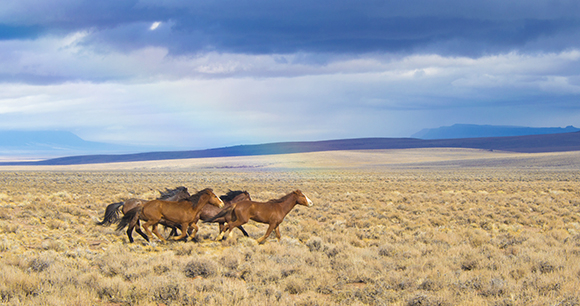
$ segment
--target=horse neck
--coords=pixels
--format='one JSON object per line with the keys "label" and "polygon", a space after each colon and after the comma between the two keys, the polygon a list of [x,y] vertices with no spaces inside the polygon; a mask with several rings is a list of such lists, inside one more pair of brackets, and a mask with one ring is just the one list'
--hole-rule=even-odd
{"label": "horse neck", "polygon": [[296,198],[293,194],[292,196],[290,196],[282,202],[278,203],[284,213],[287,214],[292,210],[297,203]]}
{"label": "horse neck", "polygon": [[209,203],[209,200],[207,199],[203,199],[203,201],[201,195],[196,203],[192,203],[191,209],[192,207],[193,211],[197,212],[201,211],[201,209]]}
{"label": "horse neck", "polygon": [[248,200],[248,198],[246,194],[241,194],[235,197],[230,201],[227,203],[230,205],[241,201]]}

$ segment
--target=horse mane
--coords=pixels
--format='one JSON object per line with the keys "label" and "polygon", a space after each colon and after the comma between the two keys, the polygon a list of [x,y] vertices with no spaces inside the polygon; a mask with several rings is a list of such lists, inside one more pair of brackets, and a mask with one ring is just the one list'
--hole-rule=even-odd
{"label": "horse mane", "polygon": [[281,203],[285,201],[295,193],[293,192],[290,193],[278,199],[272,199],[266,202],[267,203],[273,204],[277,203]]}
{"label": "horse mane", "polygon": [[186,192],[188,191],[186,187],[182,186],[180,186],[173,189],[166,188],[166,190],[165,192],[159,191],[160,195],[161,196],[157,199],[163,200],[171,197],[181,192]]}
{"label": "horse mane", "polygon": [[239,190],[235,191],[229,190],[227,194],[223,195],[220,196],[220,199],[224,202],[228,202],[232,201],[235,197],[246,192],[246,191]]}
{"label": "horse mane", "polygon": [[192,207],[196,207],[198,203],[201,196],[206,193],[212,192],[214,191],[210,188],[206,188],[192,195],[188,198],[187,197],[187,201],[189,201],[192,203]]}

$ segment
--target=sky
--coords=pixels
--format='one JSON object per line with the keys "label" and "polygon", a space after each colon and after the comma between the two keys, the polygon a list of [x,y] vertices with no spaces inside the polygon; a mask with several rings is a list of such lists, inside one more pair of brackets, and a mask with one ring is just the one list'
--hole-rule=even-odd
{"label": "sky", "polygon": [[201,149],[245,144],[369,137],[407,137],[423,129],[460,123],[544,127],[580,126],[580,0],[497,0],[475,1],[453,0],[362,1],[246,0],[136,0],[132,1],[114,0],[0,0],[0,130],[50,130],[69,131],[89,141],[171,148]]}

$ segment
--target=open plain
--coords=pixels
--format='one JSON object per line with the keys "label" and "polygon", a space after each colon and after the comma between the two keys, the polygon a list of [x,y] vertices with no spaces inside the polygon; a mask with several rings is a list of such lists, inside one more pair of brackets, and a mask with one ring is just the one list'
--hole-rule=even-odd
{"label": "open plain", "polygon": [[[345,151],[250,157],[215,158],[131,163],[33,167],[0,167],[0,303],[8,305],[580,305],[580,152],[526,154],[462,149],[415,149],[411,150]],[[254,200],[263,201],[280,197],[296,189],[302,190],[315,204],[311,208],[297,206],[280,226],[282,238],[279,243],[273,234],[263,245],[255,242],[265,231],[267,226],[250,221],[245,227],[251,238],[245,238],[236,230],[232,239],[216,243],[217,224],[201,224],[197,242],[146,243],[138,234],[130,245],[125,233],[116,231],[114,226],[97,226],[107,204],[135,197],[153,199],[159,195],[158,191],[185,185],[191,191],[211,187],[219,196],[230,190],[247,190]]]}

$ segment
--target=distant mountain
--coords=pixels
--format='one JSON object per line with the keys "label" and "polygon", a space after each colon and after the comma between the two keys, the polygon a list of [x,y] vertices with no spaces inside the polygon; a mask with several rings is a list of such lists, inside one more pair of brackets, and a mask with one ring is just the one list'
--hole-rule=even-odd
{"label": "distant mountain", "polygon": [[517,136],[534,135],[551,134],[577,132],[580,131],[580,129],[568,125],[566,128],[555,127],[537,128],[530,127],[508,126],[479,125],[465,124],[456,124],[451,126],[444,126],[432,129],[424,129],[412,135],[413,138],[426,139],[449,139],[468,138],[491,137],[500,137]]}
{"label": "distant mountain", "polygon": [[118,153],[141,152],[148,149],[140,147],[123,146],[97,142],[86,141],[71,132],[63,131],[0,131],[0,156],[17,156],[22,157],[45,156],[60,156],[99,153]]}
{"label": "distant mountain", "polygon": [[580,151],[580,132],[568,133],[503,137],[425,140],[413,138],[372,138],[350,139],[307,142],[289,142],[254,145],[248,145],[193,151],[154,152],[134,154],[110,155],[95,155],[75,156],[51,159],[34,162],[22,162],[0,163],[0,165],[63,165],[122,162],[215,157],[263,155],[314,152],[341,150],[403,149],[416,148],[467,148],[531,153],[544,152]]}

